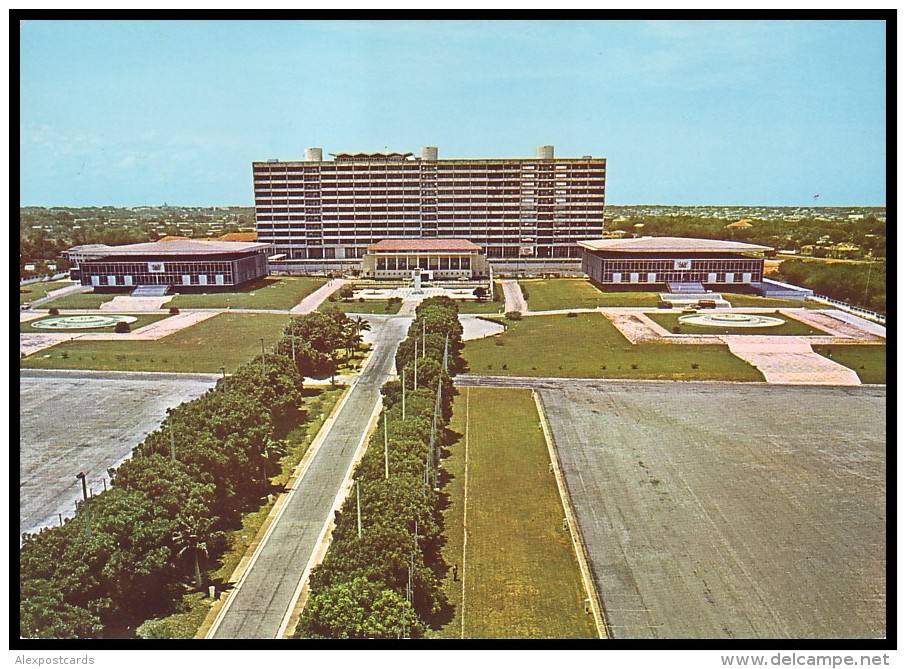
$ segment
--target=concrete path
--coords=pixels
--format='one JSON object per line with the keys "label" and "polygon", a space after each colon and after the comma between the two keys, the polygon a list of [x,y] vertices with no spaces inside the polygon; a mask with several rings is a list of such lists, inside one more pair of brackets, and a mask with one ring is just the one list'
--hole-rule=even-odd
{"label": "concrete path", "polygon": [[30,301],[30,305],[33,307],[37,307],[60,297],[73,294],[85,292],[89,289],[79,284],[75,284],[70,286],[66,286],[61,288],[49,291],[48,292],[45,297]]}
{"label": "concrete path", "polygon": [[855,372],[814,352],[810,344],[802,338],[790,336],[728,335],[719,337],[726,343],[733,354],[756,367],[764,376],[767,382],[773,384],[798,385],[840,385],[847,386],[860,385],[861,381]]}
{"label": "concrete path", "polygon": [[344,279],[331,279],[326,284],[307,296],[297,305],[290,309],[290,313],[296,315],[301,315],[313,312],[333,293],[341,288],[349,282]]}
{"label": "concrete path", "polygon": [[514,311],[518,311],[524,314],[529,312],[528,306],[522,294],[521,290],[517,281],[511,279],[501,281],[501,285],[503,289],[505,298],[505,312]]}
{"label": "concrete path", "polygon": [[321,545],[324,529],[330,521],[342,486],[380,399],[380,387],[393,371],[395,354],[398,344],[404,338],[411,321],[406,318],[395,317],[386,320],[377,330],[373,352],[321,442],[311,460],[282,505],[279,517],[275,519],[244,572],[234,576],[238,581],[207,634],[207,638],[278,638],[292,615],[301,589],[303,577],[309,571]]}
{"label": "concrete path", "polygon": [[80,332],[76,331],[49,333],[20,333],[20,355],[27,356],[60,343],[77,340],[84,341],[154,341],[197,324],[224,312],[220,311],[184,311],[179,314],[161,320],[137,329],[129,333],[101,332]]}
{"label": "concrete path", "polygon": [[830,317],[844,321],[859,328],[864,331],[886,339],[886,326],[867,320],[857,315],[840,310],[824,312]]}
{"label": "concrete path", "polygon": [[460,315],[459,319],[463,329],[463,340],[466,341],[478,339],[502,333],[505,329],[504,325],[486,320],[473,315]]}
{"label": "concrete path", "polygon": [[793,314],[784,314],[795,318],[817,329],[823,330],[834,336],[841,337],[847,337],[864,341],[876,342],[879,337],[886,337],[886,328],[868,321],[857,316],[837,310],[828,310],[822,311],[815,310],[811,311],[798,311]]}

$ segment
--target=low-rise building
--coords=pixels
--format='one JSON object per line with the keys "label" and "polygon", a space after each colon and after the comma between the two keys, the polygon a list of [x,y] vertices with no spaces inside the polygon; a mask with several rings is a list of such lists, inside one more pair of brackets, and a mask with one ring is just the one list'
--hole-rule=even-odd
{"label": "low-rise building", "polygon": [[150,285],[164,287],[177,286],[181,288],[204,287],[224,287],[237,286],[268,275],[268,254],[272,247],[268,244],[174,239],[175,240],[113,246],[99,245],[74,247],[63,254],[79,267],[72,271],[72,278],[80,281],[82,285],[107,290],[130,290],[140,285]]}
{"label": "low-rise building", "polygon": [[369,246],[361,261],[361,272],[363,277],[381,279],[407,279],[412,277],[415,270],[421,270],[423,280],[468,279],[487,276],[489,271],[487,261],[480,246],[464,239],[433,239],[386,239]]}

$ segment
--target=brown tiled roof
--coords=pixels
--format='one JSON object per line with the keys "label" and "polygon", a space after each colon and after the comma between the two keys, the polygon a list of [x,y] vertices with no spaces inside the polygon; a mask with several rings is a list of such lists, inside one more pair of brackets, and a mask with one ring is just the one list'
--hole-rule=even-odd
{"label": "brown tiled roof", "polygon": [[256,242],[258,237],[256,232],[233,232],[231,233],[227,233],[216,238],[221,241],[246,242]]}
{"label": "brown tiled roof", "polygon": [[639,253],[664,252],[751,252],[771,250],[771,247],[732,241],[675,237],[641,237],[626,239],[600,239],[581,241],[579,245],[587,249],[597,251],[609,251]]}
{"label": "brown tiled roof", "polygon": [[481,247],[465,239],[433,239],[411,238],[409,239],[386,239],[378,242],[367,249],[371,252],[404,252],[408,251],[419,252],[474,252],[481,251]]}

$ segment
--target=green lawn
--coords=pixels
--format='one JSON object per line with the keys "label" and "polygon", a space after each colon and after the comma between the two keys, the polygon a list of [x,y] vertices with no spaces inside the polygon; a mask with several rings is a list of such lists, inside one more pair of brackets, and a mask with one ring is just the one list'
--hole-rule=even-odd
{"label": "green lawn", "polygon": [[829,346],[822,345],[813,347],[814,351],[826,357],[855,371],[863,383],[876,384],[886,384],[886,345],[833,345]]}
{"label": "green lawn", "polygon": [[521,281],[520,283],[528,293],[528,306],[530,311],[543,311],[564,309],[595,308],[602,306],[656,306],[659,298],[656,292],[604,292],[595,287],[590,281],[582,279],[551,279],[536,281]]}
{"label": "green lawn", "polygon": [[[468,638],[595,638],[594,619],[584,611],[585,593],[569,535],[562,525],[564,513],[555,481],[549,470],[548,452],[530,390],[514,389],[463,388],[455,401],[451,430],[462,435],[450,448],[451,455],[442,462],[445,473],[450,476],[445,488],[451,503],[443,512],[447,541],[443,549],[445,560],[459,569],[457,582],[448,574],[442,586],[455,610],[451,622],[429,636],[444,638]],[[463,517],[469,535],[463,564]],[[468,438],[468,486],[465,490],[465,455]],[[468,496],[467,511],[464,515],[465,491]]]}
{"label": "green lawn", "polygon": [[532,316],[516,322],[507,322],[508,328],[502,335],[467,342],[464,351],[470,373],[484,375],[541,376],[591,378],[763,381],[763,376],[750,365],[730,353],[727,347],[720,345],[641,344],[633,345],[602,315],[595,313],[582,313],[573,318],[564,315]]}
{"label": "green lawn", "polygon": [[338,301],[334,302],[324,301],[317,310],[326,313],[336,313],[338,312],[352,314],[397,314],[403,304],[400,302],[393,303],[388,300],[366,300],[362,301],[354,300],[349,301]]}
{"label": "green lawn", "polygon": [[505,304],[504,301],[487,301],[479,302],[475,300],[455,300],[460,314],[486,314],[503,313]]}
{"label": "green lawn", "polygon": [[777,308],[807,308],[815,304],[804,301],[767,298],[755,295],[748,295],[722,292],[721,295],[725,299],[734,307],[754,307]]}
{"label": "green lawn", "polygon": [[25,285],[20,285],[20,305],[26,302],[32,302],[35,300],[46,297],[47,292],[75,284],[69,280],[57,280],[59,281],[38,282]]}
{"label": "green lawn", "polygon": [[56,298],[42,305],[41,308],[76,309],[98,309],[102,304],[111,301],[117,294],[85,292],[87,293],[77,293]]}
{"label": "green lawn", "polygon": [[[777,314],[766,314],[764,315],[784,321],[783,325],[759,328],[742,328],[695,326],[679,322],[682,313],[646,313],[647,316],[670,332],[677,334],[709,334],[716,335],[720,334],[735,335],[787,335],[810,336],[826,336],[826,332],[817,330],[800,321]],[[710,310],[701,310],[700,314],[707,315]]]}
{"label": "green lawn", "polygon": [[328,279],[301,277],[267,277],[251,283],[240,290],[203,294],[179,294],[164,306],[184,309],[223,308],[239,308],[288,310],[297,305],[302,299],[316,290],[326,283]]}
{"label": "green lawn", "polygon": [[290,321],[288,315],[266,314],[221,314],[156,341],[77,341],[67,342],[38,352],[20,361],[21,366],[27,368],[83,369],[139,371],[186,372],[218,373],[224,365],[228,373],[235,370],[239,365],[260,354],[262,336],[268,349],[281,336],[283,327]]}
{"label": "green lawn", "polygon": [[[32,321],[24,322],[20,322],[20,333],[67,333],[75,335],[83,333],[104,332],[111,333],[115,332],[114,327],[98,328],[75,330],[56,330],[33,327],[33,324],[46,319],[44,318],[39,318]],[[140,328],[168,317],[168,314],[134,314],[138,320],[130,325],[131,330],[134,331]],[[120,315],[118,314],[108,314],[111,315]]]}

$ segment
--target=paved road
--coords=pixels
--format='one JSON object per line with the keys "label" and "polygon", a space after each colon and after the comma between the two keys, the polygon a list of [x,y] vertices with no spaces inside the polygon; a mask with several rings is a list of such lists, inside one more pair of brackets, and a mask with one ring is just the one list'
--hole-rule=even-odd
{"label": "paved road", "polygon": [[374,408],[380,397],[380,388],[394,368],[394,354],[399,343],[403,340],[411,322],[409,318],[390,318],[373,328],[374,351],[323,443],[288,501],[283,512],[246,575],[225,605],[225,613],[208,636],[212,638],[275,638],[284,618],[295,604],[295,593],[303,572],[317,546],[317,542],[356,450],[363,437]]}
{"label": "paved road", "polygon": [[550,422],[569,491],[613,638],[880,638],[886,636],[886,389],[879,387],[791,387],[760,384],[589,382],[580,380],[539,391]]}
{"label": "paved road", "polygon": [[75,499],[81,499],[81,487],[74,475],[82,470],[86,473],[88,486],[100,493],[109,467],[116,467],[131,454],[131,450],[161,423],[167,409],[202,394],[216,382],[217,375],[37,370],[20,370],[20,533],[59,523],[58,514],[69,517],[73,516]]}

